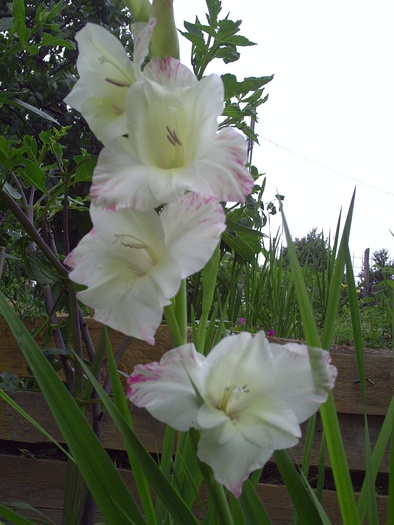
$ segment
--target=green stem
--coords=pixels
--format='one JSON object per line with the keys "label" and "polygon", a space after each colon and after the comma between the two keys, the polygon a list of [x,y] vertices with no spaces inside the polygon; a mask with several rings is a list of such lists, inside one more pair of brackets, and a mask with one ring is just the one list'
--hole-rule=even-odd
{"label": "green stem", "polygon": [[175,314],[177,321],[179,329],[180,335],[181,340],[182,340],[181,344],[187,344],[187,302],[186,291],[187,293],[186,284],[186,279],[182,280],[180,288],[175,298]]}
{"label": "green stem", "polygon": [[187,312],[186,289],[186,282],[184,279],[177,294],[172,301],[172,303],[164,308],[164,313],[167,324],[174,346],[177,347],[187,343]]}

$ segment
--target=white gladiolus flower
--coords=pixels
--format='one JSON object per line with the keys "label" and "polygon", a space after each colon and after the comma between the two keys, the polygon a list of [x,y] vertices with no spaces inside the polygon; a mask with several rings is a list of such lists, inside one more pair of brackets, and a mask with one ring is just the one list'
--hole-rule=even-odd
{"label": "white gladiolus flower", "polygon": [[98,139],[105,143],[114,138],[127,133],[125,110],[125,98],[128,88],[142,76],[141,67],[148,53],[149,44],[155,23],[154,18],[147,23],[136,23],[131,25],[134,38],[134,61],[131,62],[121,42],[107,30],[95,24],[89,23],[76,35],[79,51],[77,62],[77,67],[80,78],[69,95],[65,98],[65,102],[81,112]]}
{"label": "white gladiolus flower", "polygon": [[79,292],[78,297],[83,303],[95,309],[95,318],[119,331],[154,344],[154,336],[163,315],[163,309],[177,293],[183,279],[202,269],[211,257],[225,228],[225,219],[222,207],[215,199],[206,198],[191,192],[177,201],[165,207],[159,216],[154,210],[145,211],[121,210],[113,213],[91,205],[90,211],[94,229],[85,236],[64,261],[72,270],[69,275],[72,281],[87,286],[86,290]]}
{"label": "white gladiolus flower", "polygon": [[237,335],[226,337],[205,357],[196,351],[193,344],[187,344],[166,353],[159,362],[136,366],[128,381],[129,386],[128,397],[135,405],[146,408],[155,418],[181,431],[185,431],[192,427],[201,431],[197,454],[200,460],[211,466],[216,480],[224,485],[237,497],[241,495],[243,483],[253,471],[263,466],[275,450],[284,449],[295,446],[301,435],[300,424],[311,416],[327,398],[329,390],[333,388],[337,372],[335,367],[330,364],[330,355],[326,351],[292,343],[283,345],[269,343],[263,332],[254,335],[244,332]]}
{"label": "white gladiolus flower", "polygon": [[218,117],[223,112],[224,94],[223,82],[218,75],[212,74],[199,81],[189,69],[173,58],[169,57],[162,60],[155,58],[148,63],[139,82],[134,83],[128,90],[125,97],[125,109],[128,137],[118,137],[106,144],[100,154],[93,178],[91,194],[94,203],[108,209],[132,208],[143,210],[174,201],[187,191],[191,191],[214,197],[221,201],[243,201],[253,186],[253,179],[245,167],[247,147],[245,139],[234,129],[228,128],[218,131]]}

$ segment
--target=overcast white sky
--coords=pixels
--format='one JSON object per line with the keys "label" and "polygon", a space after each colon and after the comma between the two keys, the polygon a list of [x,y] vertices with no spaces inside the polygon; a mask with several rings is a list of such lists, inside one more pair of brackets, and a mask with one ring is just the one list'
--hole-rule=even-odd
{"label": "overcast white sky", "polygon": [[[232,72],[239,78],[275,74],[275,79],[266,87],[270,99],[260,110],[257,131],[261,138],[254,152],[254,164],[267,175],[266,199],[270,200],[277,191],[285,196],[285,211],[293,237],[301,237],[316,226],[328,236],[330,228],[334,233],[340,208],[347,212],[353,189],[357,187],[355,208],[350,245],[356,267],[361,266],[361,255],[368,246],[373,251],[382,248],[388,249],[394,259],[394,239],[389,230],[394,231],[394,146],[394,71],[393,67],[394,33],[392,28],[394,5],[391,0],[332,0],[328,2],[314,0],[222,0],[223,14],[229,13],[233,20],[242,19],[241,33],[259,45],[241,49],[241,58],[237,63],[226,66],[217,62],[208,72]],[[178,28],[183,28],[183,20],[193,21],[196,15],[205,22],[205,0],[174,0]],[[190,66],[190,46],[181,36],[182,61]],[[275,231],[280,224],[277,220],[272,223]]]}

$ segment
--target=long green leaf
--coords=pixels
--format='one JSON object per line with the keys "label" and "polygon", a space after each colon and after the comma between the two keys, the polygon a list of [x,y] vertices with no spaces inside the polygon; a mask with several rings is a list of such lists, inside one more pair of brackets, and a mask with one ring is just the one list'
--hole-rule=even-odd
{"label": "long green leaf", "polygon": [[10,521],[12,524],[17,525],[36,525],[34,521],[31,521],[21,516],[12,510],[1,504],[0,505],[0,516]]}
{"label": "long green leaf", "polygon": [[74,461],[74,459],[54,438],[25,411],[10,397],[4,391],[0,389],[0,397],[4,399],[9,405],[23,417],[33,426],[40,432],[51,442],[63,453],[71,460]]}
{"label": "long green leaf", "polygon": [[288,457],[285,451],[274,451],[274,458],[280,473],[301,523],[305,524],[322,525],[322,520],[318,511],[307,489],[301,479],[295,468]]}
{"label": "long green leaf", "polygon": [[[394,397],[393,395],[381,429],[372,454],[372,463],[374,479],[376,479],[383,457],[392,434],[394,423]],[[363,524],[367,510],[368,503],[367,496],[368,488],[366,478],[363,483],[358,503],[359,520]],[[393,455],[391,458],[391,467],[393,464]],[[390,469],[390,473],[394,471],[394,469]]]}
{"label": "long green leaf", "polygon": [[[123,388],[117,368],[110,339],[109,329],[105,326],[104,334],[107,352],[107,361],[111,380],[114,403],[131,427],[132,423],[126,399],[124,393]],[[148,525],[157,525],[156,517],[151,496],[149,491],[149,487],[146,478],[141,470],[138,469],[136,461],[131,450],[127,450],[129,460],[137,487]]]}
{"label": "long green leaf", "polygon": [[97,381],[83,361],[76,356],[85,373],[93,385],[99,397],[118,430],[123,437],[127,446],[132,450],[134,456],[137,464],[147,478],[158,497],[164,501],[168,510],[177,523],[185,525],[197,525],[198,522],[190,510],[176,492],[165,477],[156,463],[137,438],[132,428],[112,400]]}
{"label": "long green leaf", "polygon": [[91,493],[108,525],[126,524],[125,513],[130,516],[129,523],[143,525],[144,521],[137,507],[115,467],[69,392],[59,378],[56,373],[7,301],[2,293],[0,293],[0,308],[34,375],[39,384],[51,412],[68,445],[70,450]]}
{"label": "long green leaf", "polygon": [[242,521],[238,520],[239,521],[234,520],[237,525],[272,525],[271,521],[261,501],[256,492],[255,488],[248,479],[244,484],[241,496],[237,499],[231,496],[231,502],[232,508],[238,508],[242,516]]}
{"label": "long green leaf", "polygon": [[[320,411],[336,486],[337,493],[344,525],[354,525],[358,523],[357,509],[351,480],[346,458],[333,396],[330,392],[326,403],[320,406]],[[313,310],[309,300],[307,291],[286,220],[282,211],[284,227],[288,246],[288,251],[301,315],[303,322],[306,340],[309,346],[321,347],[320,341],[314,318]],[[342,282],[338,277],[343,272],[354,203],[354,194],[353,194],[342,237],[339,260],[335,266],[332,282],[339,286]],[[330,292],[327,308],[330,319],[330,323],[334,322],[333,316],[335,300],[338,304],[338,289]],[[324,341],[328,346],[322,345],[326,348],[330,346],[332,333],[332,327],[325,323],[325,328],[323,333]]]}

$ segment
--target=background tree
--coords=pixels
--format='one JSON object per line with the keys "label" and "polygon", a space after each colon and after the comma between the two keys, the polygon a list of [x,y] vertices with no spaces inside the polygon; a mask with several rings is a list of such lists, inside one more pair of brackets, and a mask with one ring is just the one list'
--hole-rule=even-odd
{"label": "background tree", "polygon": [[[329,254],[329,239],[323,237],[323,232],[319,233],[317,231],[317,226],[307,233],[306,237],[296,238],[293,240],[297,256],[300,263],[303,267],[307,266],[311,268],[314,268],[318,271],[323,271],[326,266]],[[283,247],[281,254],[289,264],[287,252],[288,252],[287,247]]]}

